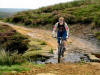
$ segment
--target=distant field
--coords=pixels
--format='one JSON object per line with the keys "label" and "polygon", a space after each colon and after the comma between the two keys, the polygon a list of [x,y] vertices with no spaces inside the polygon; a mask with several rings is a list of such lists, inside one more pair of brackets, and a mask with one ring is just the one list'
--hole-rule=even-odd
{"label": "distant field", "polygon": [[0,8],[0,18],[8,17],[11,16],[16,13],[19,12],[24,11],[29,9],[23,9],[11,8]]}
{"label": "distant field", "polygon": [[0,12],[0,18],[8,17],[13,15],[13,14],[5,12]]}

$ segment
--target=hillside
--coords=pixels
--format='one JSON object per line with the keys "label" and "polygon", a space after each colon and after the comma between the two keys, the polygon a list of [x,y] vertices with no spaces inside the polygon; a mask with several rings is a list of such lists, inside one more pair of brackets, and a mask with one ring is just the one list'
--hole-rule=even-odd
{"label": "hillside", "polygon": [[[39,8],[40,9],[26,11],[20,12],[11,17],[5,19],[6,22],[16,23],[19,24],[19,23],[23,25],[33,27],[37,27],[41,26],[42,27],[46,27],[48,29],[52,29],[53,25],[57,22],[59,17],[62,16],[64,17],[66,22],[67,22],[70,27],[72,33],[77,34],[77,32],[82,32],[81,34],[89,33],[89,34],[91,33],[97,37],[99,40],[100,38],[100,19],[99,21],[100,17],[100,0],[79,0],[81,1],[76,1],[67,3],[63,3],[51,6]],[[75,31],[78,29],[79,29],[79,31]],[[89,30],[87,33],[87,29]],[[79,35],[80,34],[76,35],[79,36]]]}
{"label": "hillside", "polygon": [[81,0],[82,1],[76,1],[68,3],[63,3],[52,6],[44,7],[39,9],[26,11],[20,12],[15,15],[12,17],[7,19],[9,22],[20,23],[18,22],[23,23],[26,25],[33,25],[31,26],[37,25],[41,25],[54,24],[55,22],[56,20],[57,22],[58,17],[61,16],[65,17],[65,21],[69,24],[81,23],[88,24],[93,22],[95,24],[93,25],[99,26],[99,24],[100,22],[98,21],[100,14],[99,15],[100,9],[100,4],[98,3],[88,2],[92,0],[85,1]]}

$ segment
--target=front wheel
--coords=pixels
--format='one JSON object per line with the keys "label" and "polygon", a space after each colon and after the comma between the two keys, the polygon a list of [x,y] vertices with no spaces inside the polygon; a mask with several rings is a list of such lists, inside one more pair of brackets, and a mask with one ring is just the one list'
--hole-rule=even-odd
{"label": "front wheel", "polygon": [[58,50],[58,63],[60,63],[61,59],[61,47],[59,47]]}

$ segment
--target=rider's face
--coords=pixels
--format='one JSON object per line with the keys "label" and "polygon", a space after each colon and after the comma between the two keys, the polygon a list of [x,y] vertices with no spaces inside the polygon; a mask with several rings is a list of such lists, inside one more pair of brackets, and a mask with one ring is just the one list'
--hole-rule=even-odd
{"label": "rider's face", "polygon": [[63,19],[59,19],[59,22],[62,23],[63,23],[64,20]]}

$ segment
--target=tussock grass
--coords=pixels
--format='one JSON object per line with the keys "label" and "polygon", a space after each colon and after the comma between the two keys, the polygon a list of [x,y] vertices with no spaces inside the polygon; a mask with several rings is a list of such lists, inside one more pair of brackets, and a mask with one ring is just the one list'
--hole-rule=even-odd
{"label": "tussock grass", "polygon": [[23,55],[21,55],[16,52],[12,54],[11,53],[4,50],[5,49],[0,49],[0,65],[6,65],[10,66],[16,64],[23,64],[21,63],[25,62],[25,59],[21,56]]}
{"label": "tussock grass", "polygon": [[49,52],[49,53],[54,54],[52,47],[50,51]]}

